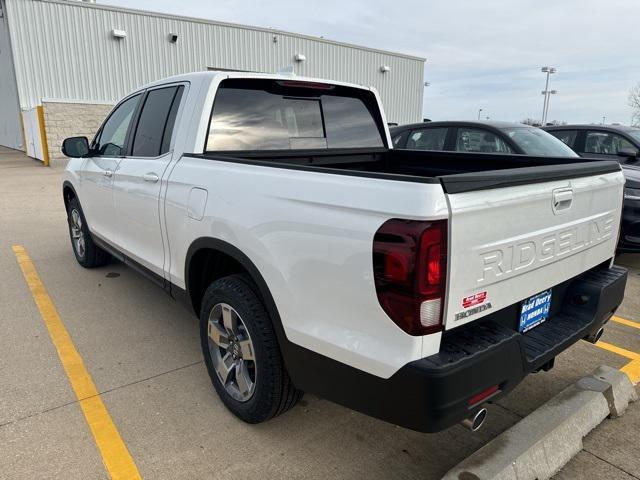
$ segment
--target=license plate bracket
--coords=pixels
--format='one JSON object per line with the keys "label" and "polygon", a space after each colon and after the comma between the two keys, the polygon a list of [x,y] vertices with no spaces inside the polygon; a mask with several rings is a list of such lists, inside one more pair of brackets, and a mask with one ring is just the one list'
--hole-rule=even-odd
{"label": "license plate bracket", "polygon": [[519,332],[524,333],[541,324],[548,318],[551,306],[552,290],[550,289],[539,293],[521,302],[519,322]]}

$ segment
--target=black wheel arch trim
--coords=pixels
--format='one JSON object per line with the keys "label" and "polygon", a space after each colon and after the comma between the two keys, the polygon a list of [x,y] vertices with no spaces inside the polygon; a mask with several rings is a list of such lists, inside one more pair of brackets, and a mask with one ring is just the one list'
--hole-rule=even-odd
{"label": "black wheel arch trim", "polygon": [[62,187],[63,195],[63,200],[65,204],[65,208],[66,210],[67,203],[65,198],[64,197],[64,191],[68,188],[73,191],[75,198],[76,198],[80,199],[75,188],[71,182],[67,180],[66,179],[63,183]]}
{"label": "black wheel arch trim", "polygon": [[191,243],[187,251],[185,263],[185,282],[186,290],[183,290],[171,283],[171,295],[177,300],[186,305],[188,309],[198,316],[200,312],[195,311],[195,307],[191,299],[190,278],[190,271],[191,261],[194,255],[199,251],[206,249],[218,251],[232,258],[238,262],[250,276],[258,289],[258,292],[272,320],[275,331],[285,360],[285,365],[287,363],[286,346],[289,342],[286,336],[279,312],[276,303],[264,278],[259,270],[250,258],[238,248],[226,241],[211,237],[199,237]]}

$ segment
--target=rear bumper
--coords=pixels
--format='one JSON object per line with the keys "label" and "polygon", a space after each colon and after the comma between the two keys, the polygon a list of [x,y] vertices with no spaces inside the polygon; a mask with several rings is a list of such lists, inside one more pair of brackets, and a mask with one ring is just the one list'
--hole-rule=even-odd
{"label": "rear bumper", "polygon": [[300,348],[287,352],[287,367],[295,384],[300,388],[364,413],[404,427],[423,432],[435,432],[448,428],[473,414],[481,405],[468,405],[470,398],[497,384],[500,390],[489,399],[494,400],[508,393],[528,374],[540,368],[575,342],[600,328],[611,316],[623,300],[627,271],[619,266],[610,268],[598,267],[569,282],[560,289],[561,300],[545,323],[524,334],[505,324],[504,316],[450,331],[444,334],[440,353],[407,364],[387,380],[373,376]]}
{"label": "rear bumper", "polygon": [[565,294],[560,311],[541,325],[524,334],[493,321],[488,321],[458,332],[453,332],[443,340],[440,353],[412,363],[405,367],[417,385],[421,385],[425,404],[430,405],[419,423],[419,431],[437,431],[448,427],[469,416],[479,405],[468,405],[469,398],[497,384],[500,391],[490,399],[494,400],[509,392],[528,374],[536,371],[574,343],[600,328],[612,315],[623,300],[627,274],[625,268],[616,267],[593,270],[571,282]]}

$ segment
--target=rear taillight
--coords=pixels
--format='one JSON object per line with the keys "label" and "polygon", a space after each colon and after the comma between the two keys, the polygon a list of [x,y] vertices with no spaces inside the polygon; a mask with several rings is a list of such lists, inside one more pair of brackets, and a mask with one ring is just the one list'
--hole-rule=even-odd
{"label": "rear taillight", "polygon": [[427,221],[418,221],[393,219],[384,223],[375,234],[373,245],[373,262],[376,291],[381,306],[393,321],[406,332],[412,335],[423,335],[440,331],[442,327],[443,304],[446,284],[447,240],[447,220]]}

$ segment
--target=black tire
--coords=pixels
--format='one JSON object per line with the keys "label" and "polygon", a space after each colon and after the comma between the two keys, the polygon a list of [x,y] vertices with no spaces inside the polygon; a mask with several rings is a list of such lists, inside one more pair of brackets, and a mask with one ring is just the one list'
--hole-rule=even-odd
{"label": "black tire", "polygon": [[[93,268],[103,266],[109,263],[111,258],[110,254],[99,247],[94,243],[87,226],[86,221],[79,202],[77,198],[72,198],[69,203],[67,210],[69,233],[73,251],[77,261],[82,266],[86,268]],[[81,234],[84,248],[80,248],[74,235],[78,235],[79,231]],[[74,216],[77,214],[80,220],[80,229],[74,224]]]}
{"label": "black tire", "polygon": [[[225,406],[235,415],[243,421],[253,424],[263,422],[283,413],[293,407],[302,396],[303,392],[295,388],[290,379],[285,367],[271,320],[262,302],[257,295],[255,286],[249,278],[242,274],[228,276],[215,281],[208,288],[203,297],[200,318],[200,329],[202,349],[208,372],[214,387]],[[239,316],[242,324],[249,336],[253,346],[255,380],[253,392],[248,400],[240,401],[232,396],[216,373],[212,358],[217,347],[209,338],[208,331],[209,318],[215,305],[226,304],[235,310]]]}

